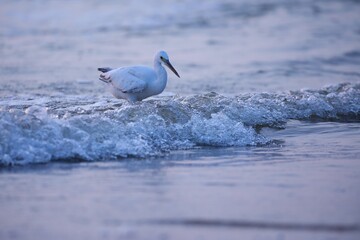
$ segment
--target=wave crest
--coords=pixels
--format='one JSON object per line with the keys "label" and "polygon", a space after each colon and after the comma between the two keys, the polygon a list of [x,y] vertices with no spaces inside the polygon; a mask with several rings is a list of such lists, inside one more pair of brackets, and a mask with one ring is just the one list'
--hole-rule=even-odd
{"label": "wave crest", "polygon": [[90,96],[69,96],[64,99],[59,99],[48,97],[33,100],[21,99],[0,99],[0,165],[23,164],[45,162],[56,160],[83,160],[87,161],[115,159],[129,157],[141,157],[158,156],[171,150],[191,148],[197,146],[242,146],[264,144],[270,141],[261,135],[260,129],[264,127],[282,127],[290,119],[306,120],[315,119],[330,121],[360,121],[360,84],[340,84],[317,90],[306,90],[283,93],[268,93],[246,94],[233,97],[228,97],[213,93],[190,96],[176,96],[146,101],[132,105],[122,101],[102,97]]}

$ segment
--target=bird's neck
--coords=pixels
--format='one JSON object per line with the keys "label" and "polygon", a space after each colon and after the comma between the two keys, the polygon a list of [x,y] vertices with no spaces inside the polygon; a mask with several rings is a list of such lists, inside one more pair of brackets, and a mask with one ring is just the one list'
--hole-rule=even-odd
{"label": "bird's neck", "polygon": [[156,61],[154,63],[154,69],[156,73],[157,77],[157,79],[156,80],[159,92],[161,92],[165,89],[167,82],[167,73],[165,69],[161,64],[160,62]]}

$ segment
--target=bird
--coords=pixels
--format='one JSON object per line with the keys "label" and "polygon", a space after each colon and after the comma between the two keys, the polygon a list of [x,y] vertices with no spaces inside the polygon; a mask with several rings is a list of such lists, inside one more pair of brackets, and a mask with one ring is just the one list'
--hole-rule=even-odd
{"label": "bird", "polygon": [[180,78],[180,76],[170,62],[168,54],[162,50],[157,52],[154,58],[154,68],[146,66],[134,66],[122,67],[114,69],[107,67],[97,68],[101,72],[99,79],[108,85],[113,96],[120,99],[124,99],[131,103],[135,103],[151,96],[158,95],[165,89],[167,82],[167,73],[162,64],[168,67],[176,76]]}

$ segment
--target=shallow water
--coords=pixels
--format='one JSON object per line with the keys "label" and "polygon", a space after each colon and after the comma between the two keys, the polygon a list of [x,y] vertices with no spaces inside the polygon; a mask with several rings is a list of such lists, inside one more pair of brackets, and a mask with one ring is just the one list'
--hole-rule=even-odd
{"label": "shallow water", "polygon": [[[315,239],[358,239],[360,235],[359,185],[360,181],[360,82],[360,5],[358,1],[284,1],[278,0],[172,1],[73,1],[69,2],[34,0],[5,1],[0,2],[0,186],[0,239],[239,239]],[[133,105],[112,97],[102,82],[97,80],[97,67],[112,67],[137,64],[151,65],[153,56],[160,49],[166,50],[181,79],[169,73],[168,84],[164,94]]]}
{"label": "shallow water", "polygon": [[265,135],[278,140],[281,144],[257,147],[205,148],[182,151],[176,151],[163,158],[145,159],[131,159],[120,161],[85,163],[56,163],[49,165],[4,169],[0,174],[2,191],[0,195],[0,199],[3,218],[0,233],[1,239],[62,239],[66,238],[107,239],[217,239],[221,238],[236,239],[240,237],[244,239],[357,239],[360,233],[358,200],[360,196],[358,185],[360,181],[359,140],[353,140],[360,132],[359,123],[321,123],[290,121],[284,130],[269,130]]}

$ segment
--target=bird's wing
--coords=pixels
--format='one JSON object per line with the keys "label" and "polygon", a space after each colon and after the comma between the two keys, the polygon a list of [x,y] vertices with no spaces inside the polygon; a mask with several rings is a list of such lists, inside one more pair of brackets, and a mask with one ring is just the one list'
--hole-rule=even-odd
{"label": "bird's wing", "polygon": [[148,70],[144,70],[143,68],[135,67],[125,67],[121,68],[115,69],[105,73],[101,74],[100,77],[105,79],[110,83],[116,88],[125,93],[135,93],[143,91],[146,87],[147,85],[146,81],[145,81],[148,74],[147,72]]}
{"label": "bird's wing", "polygon": [[97,69],[99,70],[97,71],[102,71],[100,72],[105,73],[112,70],[112,68],[108,67],[102,67]]}

